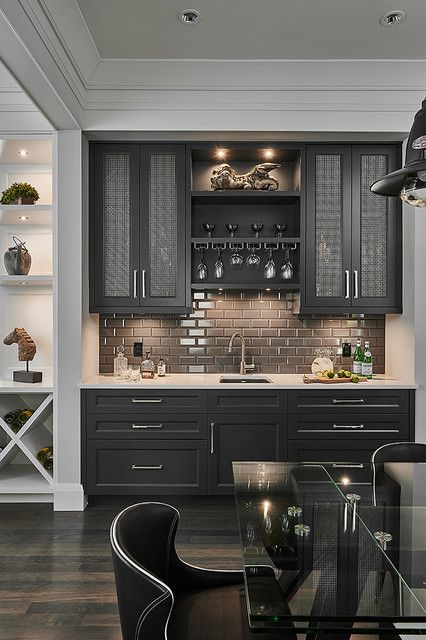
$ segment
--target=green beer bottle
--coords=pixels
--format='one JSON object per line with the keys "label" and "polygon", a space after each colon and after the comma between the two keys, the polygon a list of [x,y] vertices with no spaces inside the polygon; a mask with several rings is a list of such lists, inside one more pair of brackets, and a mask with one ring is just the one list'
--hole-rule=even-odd
{"label": "green beer bottle", "polygon": [[358,375],[362,375],[362,366],[364,359],[364,352],[361,346],[361,340],[358,338],[357,340],[353,358],[353,363],[352,370],[353,374]]}
{"label": "green beer bottle", "polygon": [[362,364],[362,375],[369,379],[373,378],[373,360],[368,341],[365,341],[364,356]]}

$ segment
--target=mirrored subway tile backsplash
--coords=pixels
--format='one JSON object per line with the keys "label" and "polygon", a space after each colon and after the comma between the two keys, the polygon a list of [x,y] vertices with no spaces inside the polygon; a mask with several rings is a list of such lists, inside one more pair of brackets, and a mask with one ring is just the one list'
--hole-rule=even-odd
{"label": "mirrored subway tile backsplash", "polygon": [[[367,316],[360,318],[337,318],[333,316],[324,316],[312,318],[299,318],[292,310],[298,306],[294,294],[273,292],[225,292],[199,293],[193,295],[193,313],[187,316],[145,315],[128,314],[100,315],[100,360],[99,373],[104,374],[112,373],[116,346],[123,345],[130,364],[137,364],[141,360],[133,358],[133,343],[143,341],[143,352],[151,351],[154,361],[161,355],[168,365],[168,370],[175,373],[238,373],[241,353],[240,342],[236,341],[232,356],[227,353],[229,339],[233,332],[239,330],[244,334],[246,341],[247,362],[252,355],[258,371],[265,373],[309,373],[311,364],[319,347],[330,347],[336,350],[344,341],[355,345],[356,339],[369,340],[374,360],[374,372],[384,373],[385,357],[385,316]],[[337,357],[335,365],[350,369],[351,359]]]}

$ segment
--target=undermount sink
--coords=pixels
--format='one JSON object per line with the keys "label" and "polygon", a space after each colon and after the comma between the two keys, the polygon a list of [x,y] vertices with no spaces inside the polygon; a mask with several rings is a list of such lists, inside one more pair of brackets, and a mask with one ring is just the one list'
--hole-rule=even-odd
{"label": "undermount sink", "polygon": [[228,376],[222,376],[219,380],[220,383],[240,383],[244,384],[255,383],[273,383],[270,379],[264,376],[258,376],[254,375],[246,376],[230,375]]}

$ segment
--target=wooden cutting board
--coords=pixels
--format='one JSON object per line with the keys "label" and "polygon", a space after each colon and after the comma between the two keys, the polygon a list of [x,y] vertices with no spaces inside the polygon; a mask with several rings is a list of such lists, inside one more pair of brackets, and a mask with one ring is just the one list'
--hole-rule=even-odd
{"label": "wooden cutting board", "polygon": [[[351,383],[351,378],[340,378],[336,377],[331,379],[329,378],[318,378],[313,376],[303,375],[303,382],[306,384],[312,384],[316,383],[323,384],[334,384],[347,383]],[[359,376],[359,382],[366,382],[368,381],[367,377]],[[352,383],[355,384],[357,383]]]}

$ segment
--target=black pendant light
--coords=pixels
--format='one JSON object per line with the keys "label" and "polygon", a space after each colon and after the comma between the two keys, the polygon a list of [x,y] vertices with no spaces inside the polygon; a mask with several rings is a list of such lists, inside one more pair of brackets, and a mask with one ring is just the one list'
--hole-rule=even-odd
{"label": "black pendant light", "polygon": [[416,113],[412,127],[409,136],[406,153],[406,160],[404,168],[391,173],[374,183],[370,188],[373,193],[386,196],[399,196],[405,202],[414,206],[421,207],[426,207],[426,97],[422,103],[422,108]]}

